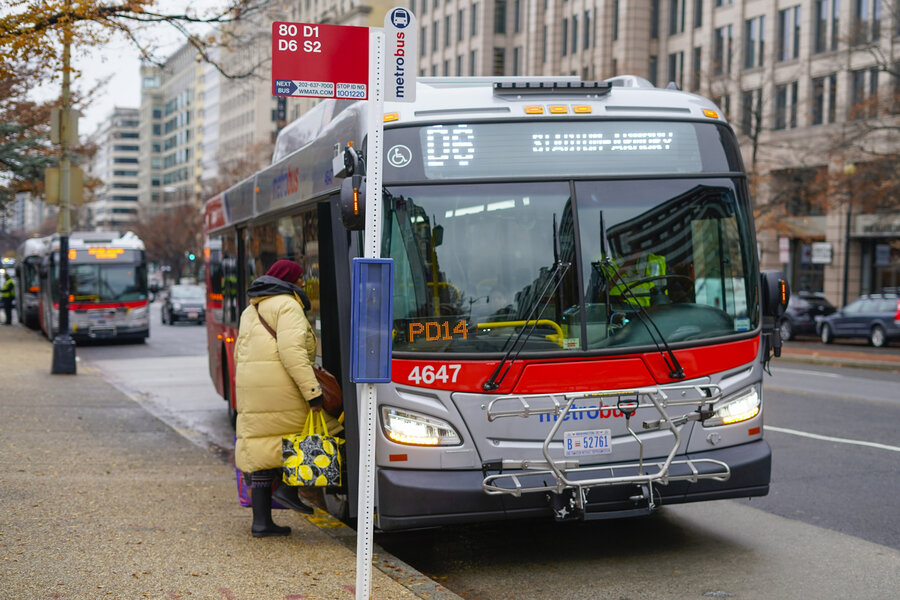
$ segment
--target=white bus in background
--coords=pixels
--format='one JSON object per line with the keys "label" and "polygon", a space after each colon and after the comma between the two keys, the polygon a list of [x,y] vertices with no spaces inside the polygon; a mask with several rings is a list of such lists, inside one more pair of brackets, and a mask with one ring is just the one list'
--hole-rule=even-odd
{"label": "white bus in background", "polygon": [[50,238],[28,238],[18,247],[16,255],[16,294],[17,300],[16,304],[19,322],[33,329],[38,329],[40,325],[39,311],[40,281],[40,266],[42,258],[46,253],[46,248]]}
{"label": "white bus in background", "polygon": [[[77,341],[101,339],[132,339],[142,341],[149,335],[149,306],[147,268],[143,241],[131,231],[121,235],[117,232],[73,232],[69,239],[69,313],[70,335]],[[46,238],[40,264],[39,323],[41,329],[50,340],[58,334],[59,320],[59,235],[55,234]]]}

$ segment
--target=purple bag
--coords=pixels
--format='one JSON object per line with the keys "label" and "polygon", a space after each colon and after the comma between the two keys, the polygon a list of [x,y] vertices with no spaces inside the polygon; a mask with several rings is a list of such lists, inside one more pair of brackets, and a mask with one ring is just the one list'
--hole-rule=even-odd
{"label": "purple bag", "polygon": [[[239,469],[235,468],[237,488],[240,507],[251,507],[250,488],[244,481],[243,474]],[[288,507],[285,507],[273,499],[272,504],[272,509],[285,509]],[[276,481],[273,485],[273,489],[278,482]]]}

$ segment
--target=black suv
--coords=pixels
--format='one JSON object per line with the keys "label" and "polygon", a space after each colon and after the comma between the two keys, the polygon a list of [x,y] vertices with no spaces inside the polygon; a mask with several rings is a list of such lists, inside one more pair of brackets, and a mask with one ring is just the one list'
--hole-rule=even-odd
{"label": "black suv", "polygon": [[163,323],[173,324],[178,321],[193,321],[202,325],[205,321],[206,296],[204,287],[198,285],[178,284],[170,287],[164,301],[161,318]]}
{"label": "black suv", "polygon": [[798,335],[817,335],[817,329],[816,322],[822,317],[836,312],[836,308],[828,301],[822,293],[806,292],[800,292],[791,296],[787,309],[779,324],[780,331],[782,339],[786,341],[791,339]]}
{"label": "black suv", "polygon": [[819,320],[817,328],[822,342],[828,344],[836,338],[867,338],[872,346],[881,347],[893,340],[900,339],[900,294],[887,291],[883,293],[864,295],[833,314]]}

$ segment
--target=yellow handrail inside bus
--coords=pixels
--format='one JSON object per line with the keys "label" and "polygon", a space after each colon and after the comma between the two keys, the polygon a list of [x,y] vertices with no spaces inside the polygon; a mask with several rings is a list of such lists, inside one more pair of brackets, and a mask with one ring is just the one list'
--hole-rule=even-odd
{"label": "yellow handrail inside bus", "polygon": [[562,328],[555,321],[547,319],[541,319],[537,320],[529,320],[486,322],[477,324],[477,330],[507,327],[520,327],[536,325],[549,327],[555,330],[557,334],[545,336],[546,339],[553,341],[561,346],[563,345],[564,336]]}

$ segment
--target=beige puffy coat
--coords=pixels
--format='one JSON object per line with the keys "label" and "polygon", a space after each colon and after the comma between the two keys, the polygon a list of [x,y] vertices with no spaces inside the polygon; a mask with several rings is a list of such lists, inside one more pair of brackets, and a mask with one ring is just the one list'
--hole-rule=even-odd
{"label": "beige puffy coat", "polygon": [[[235,460],[236,467],[244,472],[250,472],[278,468],[282,465],[282,436],[301,432],[309,410],[308,400],[314,398],[322,393],[312,368],[316,353],[316,337],[297,298],[287,293],[270,296],[251,298],[250,304],[241,315],[238,338],[235,346],[237,418]],[[335,418],[325,415],[330,434],[343,430]],[[277,335],[277,340],[262,326],[255,307]]]}

